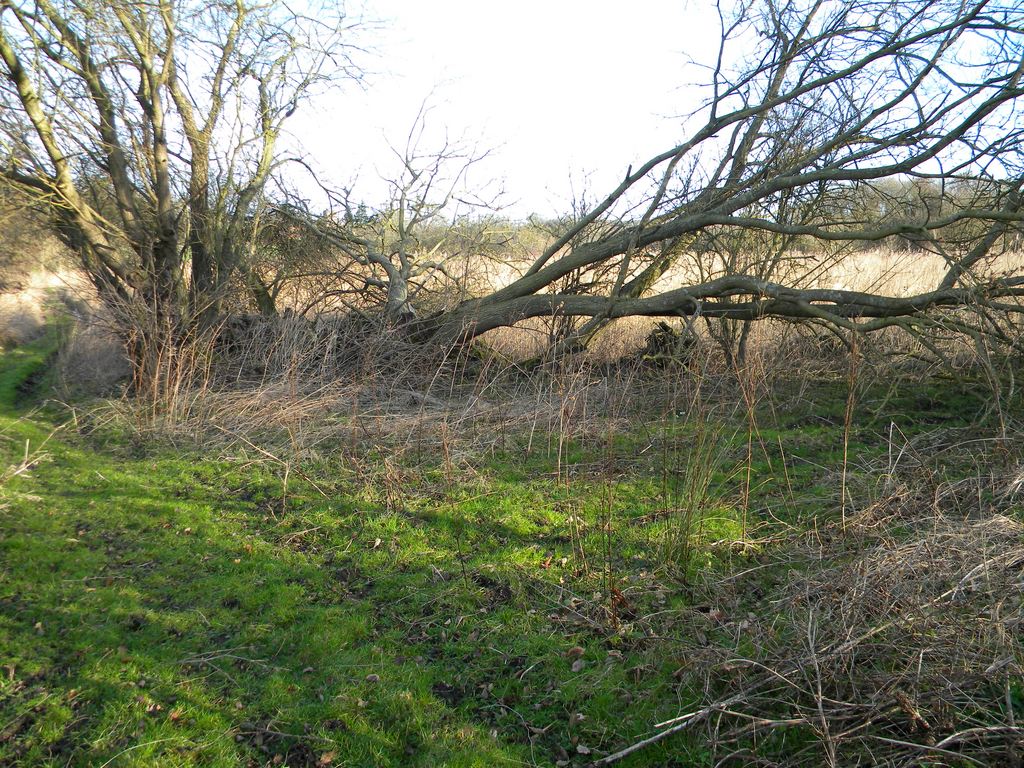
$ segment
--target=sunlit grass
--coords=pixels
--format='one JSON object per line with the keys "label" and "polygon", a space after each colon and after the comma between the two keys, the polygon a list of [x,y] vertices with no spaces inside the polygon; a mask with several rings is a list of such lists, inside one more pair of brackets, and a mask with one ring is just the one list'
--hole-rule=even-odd
{"label": "sunlit grass", "polygon": [[[807,638],[815,616],[806,595],[860,582],[827,575],[867,558],[924,551],[924,521],[948,543],[947,514],[964,523],[1020,511],[995,491],[996,466],[1011,467],[1021,447],[1010,437],[994,442],[950,388],[869,391],[844,441],[844,390],[836,381],[782,383],[747,408],[726,376],[698,399],[689,374],[637,371],[621,382],[621,394],[590,373],[530,380],[536,390],[489,388],[498,406],[471,412],[459,391],[444,411],[379,399],[355,409],[340,385],[321,405],[331,417],[288,431],[287,393],[224,428],[231,411],[223,403],[181,425],[133,422],[123,403],[28,414],[19,406],[0,416],[3,461],[26,469],[3,484],[0,514],[0,764],[16,766],[377,766],[582,765],[650,737],[658,724],[736,694],[770,666],[795,681],[815,668],[800,649],[828,650]],[[751,715],[780,721],[766,740],[698,727],[645,748],[620,765],[714,765],[738,745],[754,744],[773,760],[821,744],[815,728],[786,722],[788,706],[812,717],[813,688],[801,683],[751,696]],[[835,633],[878,631],[877,668],[897,670],[907,644],[867,593],[834,614]],[[857,518],[847,532],[838,524],[844,445],[848,455],[846,484]],[[1000,712],[989,695],[973,689],[975,712]],[[879,727],[891,735],[907,724],[891,712]],[[851,702],[875,681],[853,677]],[[841,621],[863,607],[866,620],[848,628]],[[978,673],[978,659],[959,662]]]}

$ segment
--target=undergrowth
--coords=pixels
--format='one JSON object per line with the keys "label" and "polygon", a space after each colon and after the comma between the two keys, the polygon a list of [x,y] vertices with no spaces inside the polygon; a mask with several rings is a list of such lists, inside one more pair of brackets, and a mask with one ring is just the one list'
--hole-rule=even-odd
{"label": "undergrowth", "polygon": [[474,377],[303,384],[287,378],[248,389],[204,390],[166,419],[150,408],[142,419],[128,400],[0,415],[6,475],[0,526],[0,764],[14,766],[310,766],[986,764],[1019,763],[1024,712],[1021,684],[1021,446],[1010,407],[997,418],[952,399],[953,389],[845,380],[842,369],[815,382],[753,370],[747,377],[641,365],[626,369],[477,370]]}

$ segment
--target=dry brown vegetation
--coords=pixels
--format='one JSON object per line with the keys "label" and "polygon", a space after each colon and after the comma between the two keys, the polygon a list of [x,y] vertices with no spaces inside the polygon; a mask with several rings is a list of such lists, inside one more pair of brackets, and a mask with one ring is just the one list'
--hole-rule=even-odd
{"label": "dry brown vegetation", "polygon": [[[1021,0],[718,4],[721,50],[694,82],[704,99],[678,123],[674,144],[626,170],[615,187],[557,219],[506,222],[484,195],[461,189],[482,154],[457,142],[423,148],[425,108],[412,127],[387,199],[370,209],[349,190],[329,190],[327,211],[292,191],[279,141],[289,120],[325,86],[363,77],[358,21],[336,3],[304,18],[283,2],[123,4],[0,2],[0,447],[6,449],[0,545],[18,564],[0,569],[0,651],[14,659],[0,678],[0,763],[180,765],[480,764],[480,754],[531,765],[1008,765],[1024,763],[1023,398],[1020,385],[1024,305]],[[38,425],[24,409],[50,399]]]}
{"label": "dry brown vegetation", "polygon": [[[343,482],[353,495],[402,511],[423,494],[486,493],[495,462],[510,472],[539,460],[551,469],[550,492],[567,521],[561,576],[509,566],[526,601],[566,631],[585,631],[629,657],[623,712],[676,696],[678,713],[604,745],[591,764],[642,764],[652,750],[684,742],[691,760],[712,765],[1017,765],[1022,757],[1024,584],[1020,499],[1024,446],[1018,438],[1018,395],[981,377],[976,348],[956,342],[945,351],[962,383],[973,383],[980,399],[964,401],[964,389],[934,377],[943,370],[907,348],[905,338],[849,347],[832,335],[792,324],[758,324],[743,368],[728,369],[719,346],[702,330],[698,345],[677,361],[643,354],[650,325],[616,326],[586,359],[568,359],[528,368],[517,361],[544,351],[551,329],[542,322],[492,338],[479,354],[412,343],[402,332],[326,315],[314,322],[295,316],[246,323],[220,348],[199,340],[167,368],[160,389],[100,402],[68,400],[74,422],[86,435],[131,432],[139,445],[161,441],[271,467],[284,477],[283,515],[290,483],[308,483],[316,496]],[[865,253],[858,269],[822,280],[856,280],[893,293],[922,266],[919,254]],[[616,511],[606,519],[583,512],[588,494],[615,496],[617,484],[665,475],[664,492],[644,514]],[[91,326],[80,323],[62,359],[63,381],[79,383],[113,346],[96,315]],[[640,565],[608,553],[645,537],[659,554]],[[443,461],[446,487],[423,486],[422,468]],[[669,491],[671,477],[688,479],[685,490]]]}

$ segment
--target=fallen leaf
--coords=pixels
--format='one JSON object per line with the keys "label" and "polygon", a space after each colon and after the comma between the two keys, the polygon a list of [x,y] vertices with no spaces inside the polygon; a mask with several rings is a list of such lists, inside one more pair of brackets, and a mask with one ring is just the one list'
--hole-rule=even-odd
{"label": "fallen leaf", "polygon": [[331,751],[322,753],[318,762],[319,765],[328,766],[333,762],[335,755],[335,751]]}
{"label": "fallen leaf", "polygon": [[585,653],[585,650],[581,647],[577,646],[569,649],[566,653],[566,657],[570,659],[577,659],[582,657]]}
{"label": "fallen leaf", "polygon": [[1014,662],[1014,657],[1007,657],[993,662],[982,674],[989,675],[999,671],[1007,667]]}
{"label": "fallen leaf", "polygon": [[588,747],[582,744],[578,744],[576,748],[577,752],[582,755],[588,755],[592,752]]}
{"label": "fallen leaf", "polygon": [[578,659],[573,662],[571,669],[573,673],[577,673],[583,670],[586,666],[586,662],[582,659]]}
{"label": "fallen leaf", "polygon": [[365,680],[372,683],[379,682],[380,678],[379,674],[370,674],[366,676]]}

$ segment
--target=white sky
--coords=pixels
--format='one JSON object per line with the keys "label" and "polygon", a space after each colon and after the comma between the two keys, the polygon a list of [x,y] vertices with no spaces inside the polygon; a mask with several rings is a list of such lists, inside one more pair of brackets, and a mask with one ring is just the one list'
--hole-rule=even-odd
{"label": "white sky", "polygon": [[694,107],[697,94],[683,85],[698,78],[696,70],[684,66],[689,57],[703,62],[714,54],[718,40],[717,17],[709,0],[514,0],[367,0],[368,14],[387,21],[377,59],[368,63],[376,72],[364,93],[350,86],[344,94],[318,101],[312,112],[299,113],[289,127],[334,186],[355,182],[356,195],[373,207],[388,195],[380,176],[395,176],[395,158],[387,143],[401,147],[423,102],[429,105],[427,150],[437,148],[446,131],[450,140],[462,137],[493,153],[468,179],[472,188],[492,179],[503,183],[506,213],[515,218],[568,212],[573,196],[603,197],[622,179],[628,166],[643,161],[677,143],[681,135],[679,115]]}

